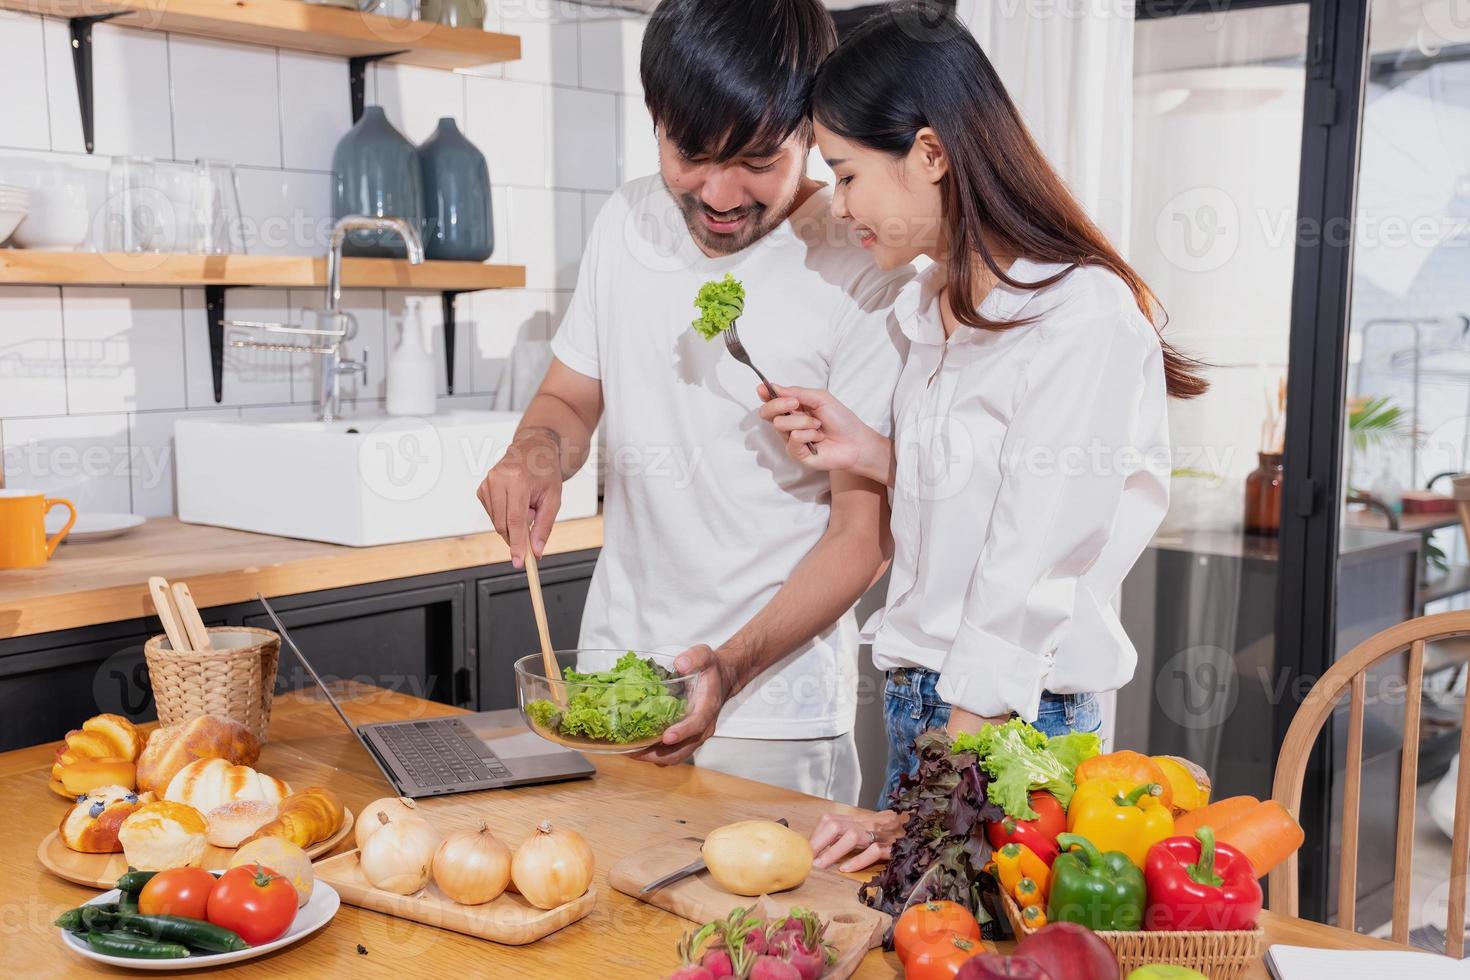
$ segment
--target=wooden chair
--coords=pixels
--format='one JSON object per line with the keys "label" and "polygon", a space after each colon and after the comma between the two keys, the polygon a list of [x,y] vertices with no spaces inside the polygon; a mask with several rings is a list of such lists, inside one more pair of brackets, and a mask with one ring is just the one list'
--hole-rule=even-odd
{"label": "wooden chair", "polygon": [[[1305,769],[1312,746],[1345,690],[1350,692],[1340,865],[1337,927],[1354,930],[1367,672],[1378,663],[1408,649],[1404,718],[1404,746],[1400,770],[1392,914],[1392,940],[1407,944],[1418,775],[1418,739],[1426,642],[1470,634],[1470,609],[1421,617],[1383,631],[1365,640],[1332,666],[1310,690],[1292,721],[1279,754],[1272,797],[1299,819]],[[1470,701],[1468,697],[1460,735],[1461,763],[1458,774],[1445,951],[1457,960],[1463,956],[1465,940],[1466,868],[1470,857]],[[1298,913],[1299,858],[1295,854],[1270,873],[1269,890],[1272,911],[1294,916]]]}

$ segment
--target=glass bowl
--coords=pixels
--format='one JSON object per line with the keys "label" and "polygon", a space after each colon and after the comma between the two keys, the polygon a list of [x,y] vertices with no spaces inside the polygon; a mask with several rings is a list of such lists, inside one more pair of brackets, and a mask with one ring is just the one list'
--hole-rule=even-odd
{"label": "glass bowl", "polygon": [[[674,656],[636,651],[583,649],[554,652],[559,676],[548,679],[541,653],[521,657],[514,665],[520,711],[529,728],[547,740],[578,751],[611,754],[634,753],[658,744],[665,730],[684,716],[702,671],[678,676],[674,670]],[[568,668],[581,674],[568,679]]]}

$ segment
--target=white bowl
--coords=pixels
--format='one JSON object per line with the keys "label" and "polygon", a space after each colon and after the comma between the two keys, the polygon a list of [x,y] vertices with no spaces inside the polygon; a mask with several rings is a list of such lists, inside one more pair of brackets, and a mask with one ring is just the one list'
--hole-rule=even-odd
{"label": "white bowl", "polygon": [[0,244],[4,243],[12,234],[27,215],[26,209],[13,209],[6,205],[0,203]]}
{"label": "white bowl", "polygon": [[48,191],[33,198],[25,218],[13,232],[13,245],[25,248],[43,250],[73,250],[87,239],[90,230],[91,216],[85,193],[79,190],[68,189],[63,191]]}

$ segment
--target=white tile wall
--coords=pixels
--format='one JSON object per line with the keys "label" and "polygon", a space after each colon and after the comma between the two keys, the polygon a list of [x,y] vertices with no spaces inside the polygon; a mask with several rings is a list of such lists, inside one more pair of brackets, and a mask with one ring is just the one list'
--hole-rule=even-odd
{"label": "white tile wall", "polygon": [[[443,407],[489,407],[514,343],[548,338],[567,307],[587,230],[606,197],[622,180],[656,170],[656,153],[636,73],[645,17],[606,5],[565,0],[492,0],[486,28],[522,35],[523,60],[466,74],[379,64],[369,70],[367,94],[414,143],[424,140],[441,116],[452,116],[486,155],[491,171],[496,248],[491,261],[527,264],[528,288],[459,296],[457,307],[456,394]],[[66,21],[0,11],[0,57],[9,90],[29,94],[0,112],[0,165],[22,159],[92,168],[104,174],[109,154],[145,155],[164,160],[231,159],[237,166],[248,248],[252,254],[321,255],[331,223],[331,153],[350,125],[346,59],[100,25],[94,29],[96,157],[84,156]],[[182,417],[300,420],[314,416],[318,368],[312,359],[226,348],[223,404],[213,401],[203,290],[0,287],[0,438],[6,482],[65,494],[87,509],[162,515],[173,509],[172,425]],[[350,290],[343,298],[360,323],[353,353],[368,352],[367,383],[347,386],[348,402],[360,412],[381,411],[388,357],[398,336],[404,293]],[[231,289],[226,300],[230,318],[285,321],[322,302],[316,291]],[[425,304],[437,344],[443,344],[438,295]]]}
{"label": "white tile wall", "polygon": [[252,47],[172,34],[168,45],[175,153],[182,160],[203,159],[233,161],[237,166],[278,167],[282,166],[280,103],[276,50],[264,47]]}
{"label": "white tile wall", "polygon": [[[0,11],[0,65],[4,65],[7,85],[16,93],[36,93],[46,91],[46,66],[42,19]],[[7,98],[5,110],[0,116],[0,146],[30,149],[48,149],[50,145],[50,127],[47,101],[42,98]]]}

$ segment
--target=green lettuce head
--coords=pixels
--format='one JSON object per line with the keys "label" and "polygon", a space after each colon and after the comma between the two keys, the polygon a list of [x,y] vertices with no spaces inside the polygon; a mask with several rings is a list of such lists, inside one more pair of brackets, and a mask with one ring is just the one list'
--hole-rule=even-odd
{"label": "green lettuce head", "polygon": [[712,280],[705,283],[699,290],[694,303],[701,315],[691,323],[693,327],[705,340],[711,340],[724,331],[743,311],[745,293],[742,283],[727,273],[722,280]]}

